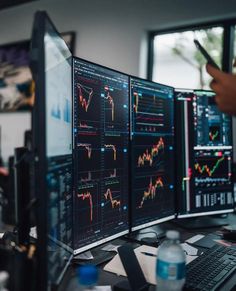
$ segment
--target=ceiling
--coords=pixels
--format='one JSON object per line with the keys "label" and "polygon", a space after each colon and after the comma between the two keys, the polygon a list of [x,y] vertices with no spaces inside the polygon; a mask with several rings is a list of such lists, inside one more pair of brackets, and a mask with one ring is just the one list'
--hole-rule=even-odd
{"label": "ceiling", "polygon": [[11,7],[26,3],[34,1],[37,1],[35,0],[10,0],[12,1],[6,0],[1,0],[0,3],[0,10],[1,10]]}

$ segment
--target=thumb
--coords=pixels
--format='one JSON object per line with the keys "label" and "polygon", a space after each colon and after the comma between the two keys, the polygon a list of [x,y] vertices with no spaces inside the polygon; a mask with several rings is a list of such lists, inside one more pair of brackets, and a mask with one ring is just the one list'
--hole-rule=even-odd
{"label": "thumb", "polygon": [[206,67],[207,72],[216,80],[221,80],[222,78],[225,74],[225,73],[220,70],[215,68],[209,64],[207,64]]}

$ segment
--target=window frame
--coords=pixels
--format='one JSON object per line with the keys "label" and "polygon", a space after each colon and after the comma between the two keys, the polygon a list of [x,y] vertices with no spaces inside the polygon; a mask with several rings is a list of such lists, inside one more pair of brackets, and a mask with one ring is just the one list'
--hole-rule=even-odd
{"label": "window frame", "polygon": [[161,35],[175,33],[179,33],[194,30],[207,29],[219,26],[223,28],[223,34],[222,63],[222,67],[223,71],[228,72],[232,72],[232,62],[234,55],[234,43],[236,24],[236,18],[229,18],[231,19],[202,22],[196,24],[182,25],[175,27],[171,27],[160,30],[150,31],[148,37],[148,51],[147,74],[147,79],[153,80],[153,75],[154,53],[154,37]]}

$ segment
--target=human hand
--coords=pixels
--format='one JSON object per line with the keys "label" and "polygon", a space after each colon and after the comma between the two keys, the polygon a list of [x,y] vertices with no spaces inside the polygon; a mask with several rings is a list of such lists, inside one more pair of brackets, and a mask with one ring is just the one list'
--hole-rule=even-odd
{"label": "human hand", "polygon": [[208,64],[207,63],[206,69],[209,74],[213,77],[213,79],[210,84],[211,89],[216,93],[216,95],[215,99],[218,106],[220,110],[226,113],[236,115],[236,75],[225,73],[215,68]]}

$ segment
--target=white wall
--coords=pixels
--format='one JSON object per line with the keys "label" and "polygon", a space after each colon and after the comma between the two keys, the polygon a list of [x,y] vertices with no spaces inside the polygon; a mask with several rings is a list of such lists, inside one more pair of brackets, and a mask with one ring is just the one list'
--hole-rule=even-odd
{"label": "white wall", "polygon": [[232,17],[236,16],[236,4],[235,0],[220,1],[209,0],[118,0],[42,0],[0,11],[0,43],[6,43],[31,37],[30,36],[33,18],[33,13],[38,9],[46,10],[49,14],[59,31],[67,31],[72,30],[76,32],[76,55],[128,73],[145,77],[147,50],[146,42],[148,31],[190,23],[215,19]]}

